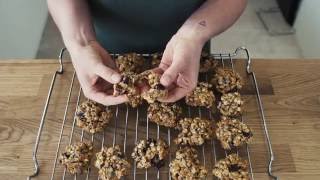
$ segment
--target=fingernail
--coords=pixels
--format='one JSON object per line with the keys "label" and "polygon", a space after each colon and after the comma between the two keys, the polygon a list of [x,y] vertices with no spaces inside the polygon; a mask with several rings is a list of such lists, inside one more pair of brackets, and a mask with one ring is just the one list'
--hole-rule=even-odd
{"label": "fingernail", "polygon": [[118,74],[113,74],[111,77],[112,81],[116,83],[120,81],[121,80],[121,76]]}

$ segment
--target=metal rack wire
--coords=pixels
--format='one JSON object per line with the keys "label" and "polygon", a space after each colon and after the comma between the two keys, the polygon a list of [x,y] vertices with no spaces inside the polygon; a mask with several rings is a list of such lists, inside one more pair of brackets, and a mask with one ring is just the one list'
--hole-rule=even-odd
{"label": "metal rack wire", "polygon": [[[213,58],[220,61],[223,68],[228,63],[234,71],[234,64],[233,59],[238,57],[241,53],[245,55],[246,65],[245,67],[247,75],[251,77],[252,84],[253,84],[257,101],[264,134],[269,155],[268,169],[266,171],[272,179],[278,179],[272,172],[272,164],[274,160],[274,155],[268,131],[266,120],[255,73],[251,69],[251,59],[248,51],[244,46],[236,49],[234,53],[224,54],[210,54]],[[118,105],[113,108],[115,108],[115,112],[112,142],[112,146],[115,146],[117,142],[118,131],[123,129],[118,128],[118,123],[124,120],[123,137],[123,151],[125,155],[128,150],[128,126],[129,112],[134,112],[135,114],[134,120],[135,120],[134,126],[135,131],[134,136],[134,143],[138,142],[138,135],[142,128],[145,128],[145,137],[149,139],[150,129],[149,120],[144,113],[144,109],[138,108],[132,108],[127,105]],[[46,118],[50,100],[52,95],[57,75],[63,76],[64,71],[63,56],[66,50],[65,48],[61,50],[59,57],[59,68],[53,75],[49,90],[42,115],[33,151],[33,158],[35,170],[27,179],[30,179],[37,176],[40,171],[40,167],[37,156],[43,128]],[[52,171],[50,179],[55,179],[56,175],[57,163],[58,155],[61,150],[61,142],[65,127],[68,112],[70,112],[70,101],[76,79],[76,74],[73,72],[67,98],[59,136],[56,150],[53,162]],[[203,165],[213,164],[216,163],[219,158],[218,151],[223,151],[223,156],[227,156],[231,152],[223,150],[215,140],[211,140],[211,142],[208,142],[203,146],[199,148],[200,155]],[[172,138],[173,133],[171,129],[163,129],[158,125],[155,126],[156,138],[166,138],[170,148],[168,160],[170,162],[174,153],[173,149]],[[215,121],[213,117],[214,115],[209,109],[186,107],[188,117],[195,116],[204,117],[213,121]],[[254,180],[253,165],[251,161],[250,150],[250,145],[245,145],[246,157],[249,163],[250,179]],[[105,138],[106,134],[104,130],[100,135],[101,138],[96,138],[97,134],[90,134],[92,144],[95,141],[101,141],[101,149],[105,144]],[[74,136],[75,125],[76,121],[75,116],[75,109],[73,109],[72,127],[68,139],[69,137],[68,145],[72,143]],[[163,179],[161,176],[161,169],[157,169],[155,177],[151,177],[150,173],[146,169],[144,177],[146,179]],[[142,178],[137,178],[138,170],[134,162],[132,172],[126,179],[140,179]],[[82,94],[81,88],[80,87],[77,93],[76,107],[79,105]],[[92,169],[88,168],[87,172],[82,179],[92,179],[90,175]],[[120,108],[124,109],[124,119],[119,118],[119,114]],[[169,170],[162,172],[166,175],[166,179],[171,179]],[[85,132],[81,129],[80,140],[83,141]],[[203,81],[208,81],[208,76],[206,73],[202,78]],[[66,177],[66,168],[60,178],[65,179]],[[206,158],[206,151],[212,154],[211,158]],[[232,152],[239,154],[238,148]],[[151,55],[146,54],[142,55],[147,57]],[[142,120],[145,126],[141,126]],[[78,179],[76,174],[73,178]],[[244,121],[243,116],[240,120]],[[95,179],[99,179],[97,176]]]}

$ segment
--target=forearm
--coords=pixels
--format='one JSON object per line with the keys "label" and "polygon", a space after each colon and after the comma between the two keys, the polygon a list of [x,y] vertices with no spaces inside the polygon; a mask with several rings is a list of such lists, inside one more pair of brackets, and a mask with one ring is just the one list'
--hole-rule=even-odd
{"label": "forearm", "polygon": [[47,0],[48,4],[49,10],[51,14],[61,33],[64,42],[67,48],[72,48],[76,46],[81,46],[85,45],[90,41],[95,40],[95,35],[92,24],[89,9],[86,0]]}
{"label": "forearm", "polygon": [[246,6],[247,0],[207,0],[202,6],[191,15],[179,30],[177,34],[185,38],[189,38],[203,44],[215,36],[226,30],[228,28],[239,18]]}

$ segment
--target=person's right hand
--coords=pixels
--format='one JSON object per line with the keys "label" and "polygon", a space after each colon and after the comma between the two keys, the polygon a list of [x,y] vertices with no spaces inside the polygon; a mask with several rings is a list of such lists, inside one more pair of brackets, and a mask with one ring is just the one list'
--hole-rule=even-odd
{"label": "person's right hand", "polygon": [[98,42],[94,41],[90,41],[87,45],[80,46],[76,45],[68,49],[70,53],[75,70],[84,94],[86,97],[99,103],[106,105],[113,105],[122,103],[127,101],[127,97],[124,95],[115,97],[112,95],[113,89],[112,84],[117,83],[121,80],[121,75],[117,72],[115,64],[108,53]]}

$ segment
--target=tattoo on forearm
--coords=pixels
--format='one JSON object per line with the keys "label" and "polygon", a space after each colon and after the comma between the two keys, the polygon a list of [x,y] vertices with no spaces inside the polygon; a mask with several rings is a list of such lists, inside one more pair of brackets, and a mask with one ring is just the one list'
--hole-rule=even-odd
{"label": "tattoo on forearm", "polygon": [[204,27],[206,27],[206,21],[202,20],[204,21],[199,22],[199,26],[200,25]]}

